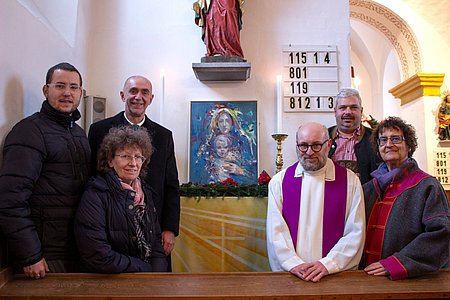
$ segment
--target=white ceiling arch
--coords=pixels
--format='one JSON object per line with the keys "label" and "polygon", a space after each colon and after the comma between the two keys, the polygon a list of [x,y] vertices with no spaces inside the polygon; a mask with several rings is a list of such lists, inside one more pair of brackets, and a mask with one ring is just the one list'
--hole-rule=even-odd
{"label": "white ceiling arch", "polygon": [[398,57],[402,72],[403,81],[422,70],[422,59],[416,36],[407,23],[399,16],[391,10],[380,4],[369,0],[350,0],[350,18],[358,20],[367,24],[373,27],[386,37],[392,45],[396,52]]}

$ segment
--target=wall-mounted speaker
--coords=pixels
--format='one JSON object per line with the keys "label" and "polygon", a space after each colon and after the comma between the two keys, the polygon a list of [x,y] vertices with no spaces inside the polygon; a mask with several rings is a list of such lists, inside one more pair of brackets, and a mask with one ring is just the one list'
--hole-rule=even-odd
{"label": "wall-mounted speaker", "polygon": [[105,119],[106,113],[106,98],[94,96],[86,96],[85,98],[84,96],[85,104],[85,129],[87,132],[91,124],[101,120]]}

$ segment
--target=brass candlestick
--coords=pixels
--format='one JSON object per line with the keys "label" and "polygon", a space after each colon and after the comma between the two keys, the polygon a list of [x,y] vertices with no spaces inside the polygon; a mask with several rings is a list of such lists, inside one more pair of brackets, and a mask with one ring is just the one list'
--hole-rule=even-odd
{"label": "brass candlestick", "polygon": [[283,165],[282,150],[282,142],[286,139],[288,135],[286,134],[274,134],[272,135],[273,139],[277,142],[277,149],[276,164],[277,168],[276,171],[277,173],[282,170]]}

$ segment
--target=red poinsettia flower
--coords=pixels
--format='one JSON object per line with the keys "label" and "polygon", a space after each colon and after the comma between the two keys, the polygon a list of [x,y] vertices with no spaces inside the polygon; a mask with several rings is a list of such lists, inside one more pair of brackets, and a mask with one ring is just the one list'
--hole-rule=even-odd
{"label": "red poinsettia flower", "polygon": [[235,180],[232,179],[232,178],[228,178],[220,183],[225,186],[236,186],[237,188],[238,184]]}
{"label": "red poinsettia flower", "polygon": [[361,120],[362,124],[367,127],[374,129],[378,124],[378,121],[376,119],[375,120],[371,114],[367,115],[363,114]]}
{"label": "red poinsettia flower", "polygon": [[262,185],[266,185],[270,182],[271,178],[269,174],[264,170],[263,170],[259,176],[258,180],[258,184]]}

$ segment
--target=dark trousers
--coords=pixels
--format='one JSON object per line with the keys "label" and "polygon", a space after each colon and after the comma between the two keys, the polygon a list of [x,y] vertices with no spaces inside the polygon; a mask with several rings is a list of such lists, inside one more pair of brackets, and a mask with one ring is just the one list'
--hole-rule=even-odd
{"label": "dark trousers", "polygon": [[51,273],[74,273],[87,272],[87,271],[83,266],[83,264],[79,261],[57,260],[46,260],[48,266]]}
{"label": "dark trousers", "polygon": [[167,272],[172,272],[171,258],[171,254],[170,254],[166,257],[167,263]]}

